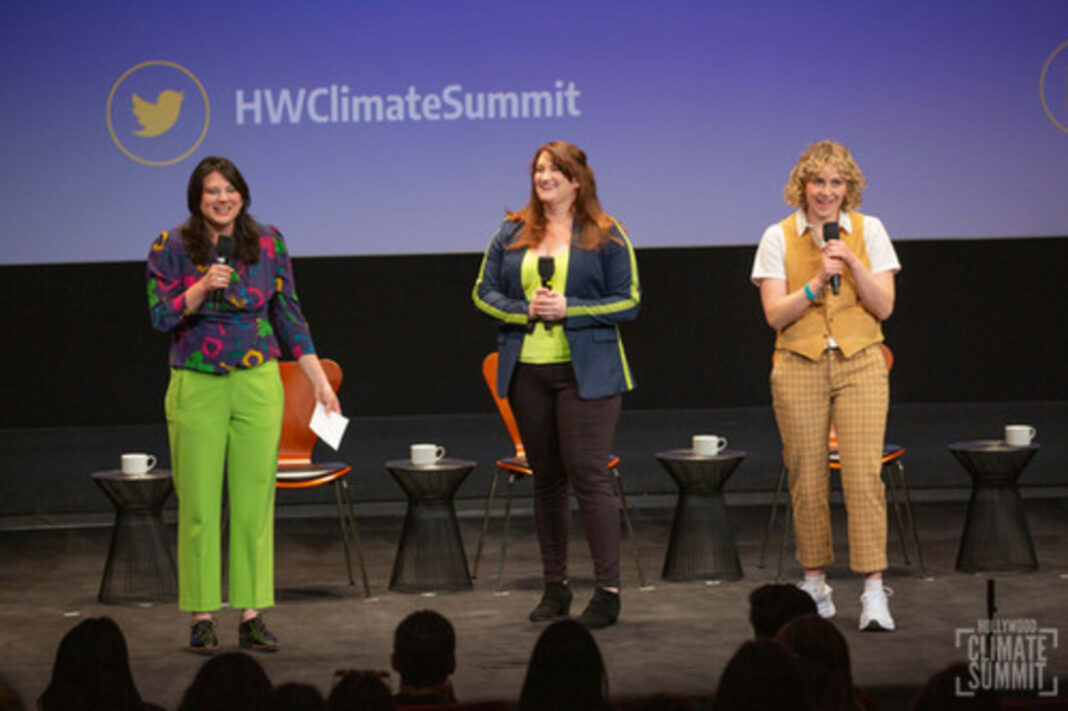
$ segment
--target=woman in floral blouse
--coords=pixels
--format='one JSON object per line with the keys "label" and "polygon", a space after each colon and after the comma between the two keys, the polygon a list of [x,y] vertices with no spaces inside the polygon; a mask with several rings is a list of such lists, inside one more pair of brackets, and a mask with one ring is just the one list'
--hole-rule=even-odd
{"label": "woman in floral blouse", "polygon": [[229,606],[242,610],[238,641],[243,649],[275,650],[279,642],[266,628],[258,610],[273,605],[273,531],[276,467],[284,396],[277,366],[281,342],[290,350],[327,411],[340,412],[339,403],[323,372],[297,298],[289,256],[283,237],[275,227],[258,224],[248,213],[251,193],[239,170],[226,158],[208,157],[201,161],[190,178],[187,195],[190,217],[179,228],[160,234],[151,247],[147,268],[148,294],[152,326],[171,335],[170,380],[165,400],[175,489],[178,501],[179,608],[192,613],[191,650],[209,654],[219,646],[212,612],[221,608],[220,525],[224,471],[228,479],[230,536]]}

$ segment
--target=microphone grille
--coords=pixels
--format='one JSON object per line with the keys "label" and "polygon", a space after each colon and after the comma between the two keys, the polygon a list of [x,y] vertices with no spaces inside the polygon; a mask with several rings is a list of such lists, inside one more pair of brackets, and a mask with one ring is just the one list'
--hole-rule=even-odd
{"label": "microphone grille", "polygon": [[217,240],[216,249],[219,255],[228,259],[233,257],[235,246],[235,242],[232,235],[220,235]]}

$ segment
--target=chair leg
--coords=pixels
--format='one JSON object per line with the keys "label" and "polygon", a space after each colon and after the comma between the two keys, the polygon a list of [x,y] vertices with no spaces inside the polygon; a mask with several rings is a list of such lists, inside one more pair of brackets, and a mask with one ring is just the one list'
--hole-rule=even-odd
{"label": "chair leg", "polygon": [[357,560],[360,570],[362,583],[365,593],[365,597],[371,597],[371,593],[365,561],[362,548],[362,542],[360,537],[355,514],[354,507],[347,480],[343,479],[341,484],[350,523],[350,528],[356,553]]}
{"label": "chair leg", "polygon": [[509,476],[504,521],[502,541],[498,565],[497,579],[495,587],[495,592],[501,592],[503,588],[503,574],[506,557],[508,540],[510,525],[510,520],[513,498],[514,483],[517,475],[512,471]]}
{"label": "chair leg", "polygon": [[905,564],[911,566],[909,558],[908,549],[904,526],[901,511],[900,498],[897,491],[897,482],[892,478],[892,474],[887,471],[889,464],[883,464],[884,481],[889,477],[888,488],[894,511],[895,524],[899,537]]}
{"label": "chair leg", "polygon": [[471,573],[471,579],[477,579],[479,562],[483,548],[485,536],[488,528],[492,506],[495,496],[498,478],[502,472],[499,468],[492,473],[490,489],[486,502],[486,506]]}
{"label": "chair leg", "polygon": [[354,584],[349,552],[348,537],[351,537],[361,575],[361,581],[366,597],[372,597],[362,548],[362,544],[358,529],[353,502],[347,481],[343,478],[335,481],[335,492],[338,498],[339,508],[343,499],[348,522],[347,535],[343,525],[342,535],[345,542],[346,560],[348,566],[350,586]]}
{"label": "chair leg", "polygon": [[783,579],[784,567],[784,563],[787,546],[787,540],[790,534],[792,522],[792,502],[788,502],[788,504],[784,506],[785,510],[785,520],[778,559],[777,571],[775,581],[777,583],[781,583]]}
{"label": "chair leg", "polygon": [[786,476],[786,467],[781,467],[775,491],[773,495],[772,506],[762,543],[760,555],[757,567],[763,569],[766,563],[766,552],[769,541],[773,532],[774,526],[778,513],[779,500],[785,484]]}
{"label": "chair leg", "polygon": [[899,459],[895,462],[907,517],[914,544],[921,578],[927,578],[928,577],[923,556],[921,543],[919,538],[910,497],[905,476],[903,463]]}
{"label": "chair leg", "polygon": [[348,523],[345,517],[344,509],[341,492],[341,480],[335,479],[333,483],[336,503],[339,527],[343,546],[349,584],[351,586],[355,586],[355,580],[353,574],[348,531]]}
{"label": "chair leg", "polygon": [[630,514],[629,507],[620,473],[618,467],[611,470],[617,486],[624,520],[630,538],[633,554],[639,577],[639,583],[642,588],[647,587],[647,582],[641,562],[638,542],[635,535]]}

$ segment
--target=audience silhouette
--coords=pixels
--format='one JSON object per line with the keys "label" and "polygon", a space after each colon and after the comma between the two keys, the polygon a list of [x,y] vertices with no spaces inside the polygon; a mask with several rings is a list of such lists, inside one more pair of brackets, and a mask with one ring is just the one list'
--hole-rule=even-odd
{"label": "audience silhouette", "polygon": [[[715,711],[873,711],[879,705],[853,685],[850,653],[845,637],[832,622],[817,615],[811,597],[793,585],[758,586],[749,596],[749,618],[756,638],[741,644],[723,669],[713,697],[689,697],[660,693],[639,699],[609,700],[607,671],[598,644],[585,626],[572,619],[559,619],[543,630],[532,650],[516,705],[517,711],[689,711],[710,706]],[[507,700],[458,703],[450,679],[456,668],[456,635],[452,623],[437,611],[423,610],[408,615],[395,627],[391,664],[400,676],[399,692],[394,696],[388,681],[390,673],[382,670],[339,670],[327,699],[313,683],[289,682],[273,687],[261,664],[244,652],[230,652],[213,657],[201,665],[176,711],[393,711],[436,706],[453,711],[499,711],[510,707]],[[58,645],[51,680],[37,701],[38,711],[163,711],[162,707],[143,702],[133,680],[124,635],[112,618],[88,618],[69,630]],[[911,701],[909,711],[998,711],[1005,707],[996,691],[971,689],[968,664],[960,661],[932,675]],[[23,711],[25,707],[14,688],[0,676],[0,711]]]}
{"label": "audience silhouette", "polygon": [[810,595],[793,584],[765,584],[752,591],[749,597],[750,610],[749,617],[756,638],[772,639],[785,623],[804,615],[817,613],[816,604]]}
{"label": "audience silhouette", "polygon": [[592,635],[586,627],[573,619],[561,619],[549,625],[540,636],[532,652],[518,704],[519,711],[594,711],[608,708],[608,680],[601,653]]}
{"label": "audience silhouette", "polygon": [[369,670],[338,670],[335,674],[336,682],[328,698],[327,711],[394,711],[397,707],[390,689],[385,680],[389,677],[388,672]]}
{"label": "audience silhouette", "polygon": [[455,671],[455,633],[452,625],[443,615],[431,610],[422,610],[410,614],[396,627],[391,661],[393,669],[400,675],[400,689],[395,698],[397,705],[445,705],[457,703],[449,676]]}
{"label": "audience silhouette", "polygon": [[262,666],[245,652],[227,652],[211,658],[201,666],[192,683],[186,691],[177,711],[260,711],[265,708],[272,690],[271,684]]}
{"label": "audience silhouette", "polygon": [[288,682],[275,687],[271,693],[266,707],[267,711],[326,711],[326,703],[320,691],[314,686],[306,683]]}
{"label": "audience silhouette", "polygon": [[969,684],[971,680],[968,665],[962,661],[951,665],[931,676],[913,699],[909,707],[910,711],[998,711],[1000,704],[997,694],[992,690],[977,689],[972,693]]}
{"label": "audience silhouette", "polygon": [[15,689],[7,680],[0,677],[0,711],[25,711],[25,707],[20,696]]}
{"label": "audience silhouette", "polygon": [[122,632],[116,623],[107,617],[85,619],[68,631],[61,641],[56,653],[51,680],[37,701],[40,711],[139,711],[160,708],[153,705],[143,703],[131,673],[126,642]]}
{"label": "audience silhouette", "polygon": [[871,701],[862,695],[853,685],[850,655],[845,638],[834,624],[816,614],[799,617],[785,624],[775,636],[775,641],[781,643],[796,657],[801,677],[803,690],[812,708],[821,711],[859,711],[872,705]]}
{"label": "audience silhouette", "polygon": [[714,711],[822,711],[817,707],[811,705],[803,692],[802,676],[796,660],[782,644],[768,639],[757,639],[743,643],[728,662],[721,675],[715,695]]}

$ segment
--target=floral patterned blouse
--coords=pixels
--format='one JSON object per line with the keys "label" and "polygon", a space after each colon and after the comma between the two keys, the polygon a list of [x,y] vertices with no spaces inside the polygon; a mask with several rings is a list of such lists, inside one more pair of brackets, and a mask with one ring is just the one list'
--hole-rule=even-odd
{"label": "floral patterned blouse", "polygon": [[[151,322],[155,329],[173,334],[169,362],[171,366],[208,373],[223,374],[237,368],[251,368],[281,356],[279,341],[285,344],[296,358],[315,352],[308,325],[302,314],[296,293],[290,260],[283,236],[275,227],[260,225],[260,258],[256,264],[235,263],[232,280],[216,301],[211,292],[197,311],[191,311],[186,307],[185,291],[205,274],[210,265],[196,265],[187,257],[179,229],[161,233],[152,244],[147,263],[147,288]],[[216,255],[213,247],[209,263],[214,263]]]}

